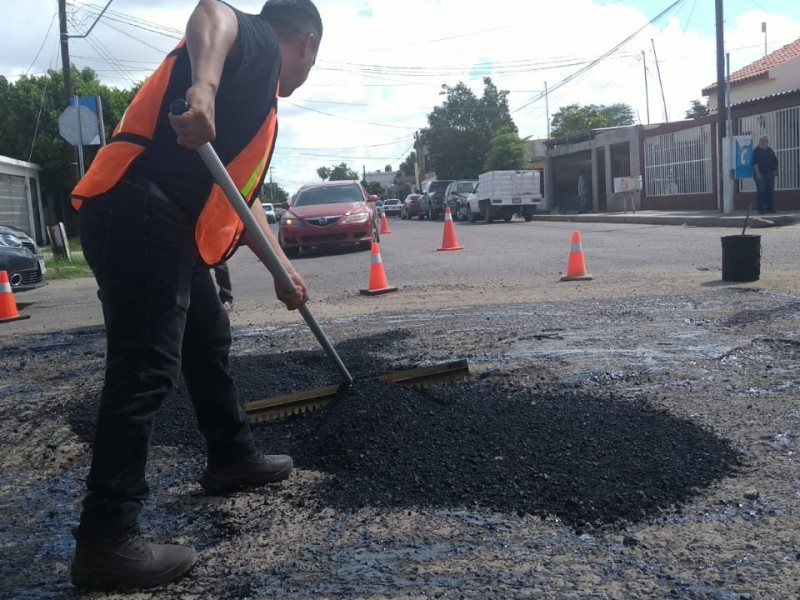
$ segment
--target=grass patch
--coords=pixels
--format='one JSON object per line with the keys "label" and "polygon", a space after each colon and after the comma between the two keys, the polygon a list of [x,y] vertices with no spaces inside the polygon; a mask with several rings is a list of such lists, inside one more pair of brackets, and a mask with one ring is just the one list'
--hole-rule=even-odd
{"label": "grass patch", "polygon": [[61,257],[55,257],[52,251],[52,247],[43,247],[42,251],[44,255],[47,272],[45,276],[45,280],[69,279],[92,276],[92,272],[83,255],[79,241],[70,239],[69,243],[71,260]]}

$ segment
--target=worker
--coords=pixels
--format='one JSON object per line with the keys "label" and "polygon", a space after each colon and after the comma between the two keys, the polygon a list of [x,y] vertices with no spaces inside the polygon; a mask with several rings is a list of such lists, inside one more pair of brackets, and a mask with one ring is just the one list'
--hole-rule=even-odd
{"label": "worker", "polygon": [[[152,543],[139,532],[139,514],[148,495],[145,468],[154,417],[182,371],[207,448],[207,466],[199,481],[208,493],[220,494],[286,479],[294,467],[290,456],[263,454],[257,450],[229,370],[230,324],[212,281],[210,268],[228,259],[240,243],[246,243],[269,269],[269,262],[253,241],[195,150],[211,141],[295,286],[290,292],[275,278],[275,295],[292,311],[308,302],[307,288],[278,245],[259,203],[253,203],[268,167],[277,131],[277,98],[290,96],[306,79],[315,61],[323,30],[320,15],[311,0],[267,0],[259,14],[246,14],[218,0],[200,0],[189,18],[185,36],[138,91],[111,138],[71,194],[74,208],[78,210],[81,246],[100,288],[107,339],[105,382],[101,394],[88,477],[71,568],[72,583],[82,587],[155,587],[183,576],[196,562],[196,550],[186,545]],[[168,113],[175,99],[185,99],[190,109],[179,116]]]}

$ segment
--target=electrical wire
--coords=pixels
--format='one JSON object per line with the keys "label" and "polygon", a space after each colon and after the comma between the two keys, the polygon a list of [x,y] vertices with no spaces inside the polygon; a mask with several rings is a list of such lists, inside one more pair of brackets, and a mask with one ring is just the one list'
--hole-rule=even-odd
{"label": "electrical wire", "polygon": [[[571,74],[553,86],[549,91],[558,89],[583,75],[588,72],[607,58],[618,51],[622,47],[634,38],[646,28],[658,22],[684,2],[686,0],[676,0],[663,11],[635,31],[602,55],[577,71]],[[512,115],[526,108],[544,97],[544,92],[535,96],[511,112]]]}

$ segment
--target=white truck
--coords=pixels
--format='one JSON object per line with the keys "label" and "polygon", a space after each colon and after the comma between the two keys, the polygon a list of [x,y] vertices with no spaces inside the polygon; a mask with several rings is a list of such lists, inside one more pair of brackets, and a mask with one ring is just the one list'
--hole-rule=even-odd
{"label": "white truck", "polygon": [[490,171],[479,175],[478,184],[474,193],[470,194],[467,200],[468,209],[467,218],[471,223],[480,218],[488,223],[500,219],[508,222],[513,218],[514,214],[518,214],[528,221],[532,220],[536,207],[542,204],[543,200],[541,192],[541,175],[539,171],[533,170],[506,170],[502,171]]}

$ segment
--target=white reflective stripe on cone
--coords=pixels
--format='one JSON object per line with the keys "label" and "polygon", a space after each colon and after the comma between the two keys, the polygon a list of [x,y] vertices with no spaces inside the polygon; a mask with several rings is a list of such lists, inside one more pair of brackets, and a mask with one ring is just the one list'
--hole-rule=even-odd
{"label": "white reflective stripe on cone", "polygon": [[0,283],[0,293],[12,293],[12,289],[10,283],[6,282],[2,282],[4,283]]}
{"label": "white reflective stripe on cone", "polygon": [[381,256],[378,252],[377,254],[373,254],[371,260],[371,264],[382,264],[382,261]]}

